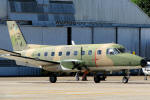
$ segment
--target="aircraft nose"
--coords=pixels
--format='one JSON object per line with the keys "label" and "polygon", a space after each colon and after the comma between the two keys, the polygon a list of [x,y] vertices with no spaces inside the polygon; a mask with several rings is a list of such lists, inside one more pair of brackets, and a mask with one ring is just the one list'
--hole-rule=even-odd
{"label": "aircraft nose", "polygon": [[144,67],[147,65],[147,61],[144,59],[143,58],[140,62],[141,66]]}

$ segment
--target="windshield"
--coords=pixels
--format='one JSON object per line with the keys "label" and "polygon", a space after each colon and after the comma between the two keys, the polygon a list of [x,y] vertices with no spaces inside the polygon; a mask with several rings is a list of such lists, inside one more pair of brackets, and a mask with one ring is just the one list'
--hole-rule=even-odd
{"label": "windshield", "polygon": [[122,53],[116,48],[108,48],[107,50],[107,54],[112,55],[116,55],[120,53]]}
{"label": "windshield", "polygon": [[126,52],[125,48],[117,48],[121,53],[125,53]]}

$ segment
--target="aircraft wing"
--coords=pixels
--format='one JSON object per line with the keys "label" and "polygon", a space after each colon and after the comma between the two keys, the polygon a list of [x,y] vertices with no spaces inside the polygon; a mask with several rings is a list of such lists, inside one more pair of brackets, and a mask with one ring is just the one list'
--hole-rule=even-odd
{"label": "aircraft wing", "polygon": [[33,58],[27,57],[22,56],[18,53],[13,52],[4,50],[2,49],[0,49],[0,57],[9,59],[18,61],[26,63],[37,66],[46,66],[59,64],[59,62],[49,61],[37,59]]}

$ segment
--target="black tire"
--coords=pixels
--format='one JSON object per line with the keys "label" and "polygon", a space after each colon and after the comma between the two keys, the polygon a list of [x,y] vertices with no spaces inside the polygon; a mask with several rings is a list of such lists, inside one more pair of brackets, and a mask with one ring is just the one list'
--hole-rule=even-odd
{"label": "black tire", "polygon": [[52,83],[56,83],[57,79],[57,77],[55,76],[51,76],[50,78],[49,76],[49,81]]}
{"label": "black tire", "polygon": [[123,77],[122,82],[123,83],[128,83],[128,78],[127,77]]}
{"label": "black tire", "polygon": [[94,82],[96,83],[100,83],[101,80],[99,76],[94,76]]}
{"label": "black tire", "polygon": [[105,81],[106,77],[107,76],[102,76],[100,77],[102,81]]}

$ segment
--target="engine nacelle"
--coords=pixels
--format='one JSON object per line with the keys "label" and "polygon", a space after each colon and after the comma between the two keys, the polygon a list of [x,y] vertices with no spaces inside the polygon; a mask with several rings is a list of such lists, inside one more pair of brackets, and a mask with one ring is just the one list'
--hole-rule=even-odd
{"label": "engine nacelle", "polygon": [[63,71],[64,70],[68,71],[71,70],[75,70],[75,69],[79,70],[83,69],[81,67],[83,66],[83,62],[79,60],[69,59],[71,60],[64,60],[60,62],[60,65]]}

